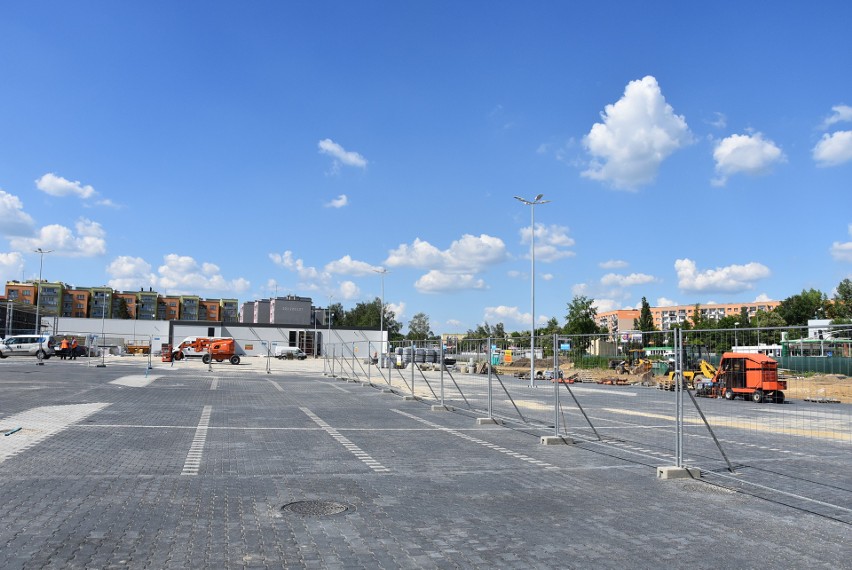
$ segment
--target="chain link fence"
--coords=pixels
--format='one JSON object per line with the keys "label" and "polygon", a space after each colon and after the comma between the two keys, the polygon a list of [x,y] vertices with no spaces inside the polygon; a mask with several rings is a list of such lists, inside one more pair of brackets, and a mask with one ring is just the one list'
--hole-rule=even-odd
{"label": "chain link fence", "polygon": [[852,348],[852,327],[818,330],[800,327],[779,328],[682,331],[571,336],[555,335],[535,337],[533,362],[528,341],[500,339],[462,339],[447,347],[436,341],[333,345],[327,356],[327,374],[381,385],[401,394],[546,436],[554,436],[587,448],[651,466],[673,466],[699,469],[703,480],[852,523]]}

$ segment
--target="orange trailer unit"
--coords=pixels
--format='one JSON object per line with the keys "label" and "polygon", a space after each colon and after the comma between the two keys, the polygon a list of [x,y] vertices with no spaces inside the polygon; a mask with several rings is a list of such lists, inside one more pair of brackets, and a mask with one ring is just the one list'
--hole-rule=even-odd
{"label": "orange trailer unit", "polygon": [[778,379],[778,371],[777,362],[770,357],[762,354],[732,353],[724,353],[713,382],[716,388],[726,399],[731,400],[739,396],[745,399],[750,399],[758,404],[768,398],[777,403],[784,403],[784,390],[788,388],[786,381]]}

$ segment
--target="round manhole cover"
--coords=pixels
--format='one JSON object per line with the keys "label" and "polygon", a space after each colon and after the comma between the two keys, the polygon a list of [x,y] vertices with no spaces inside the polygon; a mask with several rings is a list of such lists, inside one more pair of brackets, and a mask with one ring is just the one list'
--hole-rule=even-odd
{"label": "round manhole cover", "polygon": [[302,515],[325,516],[340,514],[351,510],[351,506],[335,501],[307,500],[309,501],[298,501],[289,503],[284,505],[280,510]]}

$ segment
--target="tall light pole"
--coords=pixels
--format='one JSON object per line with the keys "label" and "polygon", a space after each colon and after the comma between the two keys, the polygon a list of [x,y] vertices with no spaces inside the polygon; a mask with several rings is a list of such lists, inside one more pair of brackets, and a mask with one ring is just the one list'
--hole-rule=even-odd
{"label": "tall light pole", "polygon": [[739,324],[740,323],[736,322],[734,323],[735,329],[735,337],[734,346],[735,350],[738,345],[737,336],[737,332]]}
{"label": "tall light pole", "polygon": [[51,253],[55,250],[43,250],[41,247],[34,250],[34,252],[40,254],[40,264],[39,277],[36,292],[36,308],[35,329],[35,333],[39,335],[41,331],[40,320],[40,292],[41,286],[44,254]]}
{"label": "tall light pole", "polygon": [[327,337],[325,342],[324,367],[324,375],[326,371],[326,365],[328,362],[328,353],[331,336],[330,337],[331,321],[331,302],[334,296],[330,295],[328,297],[328,303],[326,311],[327,324],[328,328]]}
{"label": "tall light pole", "polygon": [[[381,278],[381,295],[380,318],[380,350],[381,358],[383,358],[385,353],[384,342],[383,315],[384,317],[384,278],[388,271],[386,268],[380,268],[378,269],[373,269],[373,271],[380,274]],[[381,368],[381,361],[378,363]]]}
{"label": "tall light pole", "polygon": [[526,205],[530,206],[531,216],[531,243],[530,247],[531,267],[531,328],[530,351],[530,387],[535,387],[535,362],[535,353],[534,349],[535,345],[535,273],[534,234],[535,230],[534,213],[534,209],[536,205],[544,204],[551,202],[548,200],[542,200],[544,194],[539,194],[532,200],[527,200],[518,196],[513,197]]}

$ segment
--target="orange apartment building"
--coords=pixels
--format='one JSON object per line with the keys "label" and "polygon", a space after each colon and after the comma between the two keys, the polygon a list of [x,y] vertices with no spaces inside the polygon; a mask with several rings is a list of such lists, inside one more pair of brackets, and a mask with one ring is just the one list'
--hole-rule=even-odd
{"label": "orange apartment building", "polygon": [[[738,316],[744,307],[750,319],[759,311],[769,311],[774,309],[781,303],[778,301],[760,301],[762,302],[715,304],[698,304],[702,319],[718,320],[727,316]],[[695,309],[695,305],[676,305],[678,306],[650,307],[656,330],[669,330],[673,325],[691,320]],[[624,309],[597,314],[598,326],[605,327],[612,333],[634,329],[634,320],[640,317],[640,309]]]}
{"label": "orange apartment building", "polygon": [[15,281],[11,281],[6,283],[6,300],[18,303],[36,305],[36,282],[24,283]]}
{"label": "orange apartment building", "polygon": [[[238,301],[234,299],[202,299],[196,296],[162,296],[152,289],[120,292],[107,287],[78,288],[69,286],[61,282],[49,282],[43,281],[41,285],[41,304],[44,316],[49,314],[74,318],[117,318],[122,299],[126,305],[129,318],[143,320],[192,320],[236,322]],[[0,298],[5,301],[36,306],[38,294],[36,281],[6,281],[5,296]]]}

